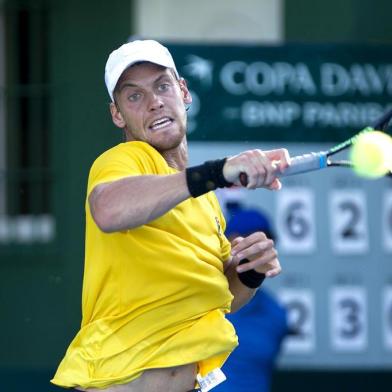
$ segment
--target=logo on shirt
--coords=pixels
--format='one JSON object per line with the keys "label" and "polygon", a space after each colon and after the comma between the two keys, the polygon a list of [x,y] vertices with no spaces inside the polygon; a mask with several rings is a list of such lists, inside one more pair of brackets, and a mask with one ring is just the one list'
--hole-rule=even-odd
{"label": "logo on shirt", "polygon": [[222,236],[222,228],[219,220],[217,216],[215,216],[215,220],[217,227],[218,235],[221,236]]}

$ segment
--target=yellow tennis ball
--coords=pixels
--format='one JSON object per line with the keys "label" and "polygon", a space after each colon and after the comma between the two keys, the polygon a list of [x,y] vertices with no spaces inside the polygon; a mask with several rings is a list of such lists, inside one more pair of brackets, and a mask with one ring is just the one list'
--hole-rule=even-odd
{"label": "yellow tennis ball", "polygon": [[365,132],[359,135],[356,139],[353,146],[350,151],[350,158],[353,164],[354,171],[360,176],[370,178],[376,178],[384,176],[388,171],[392,170],[392,138],[388,135],[380,131],[373,131],[369,132]]}

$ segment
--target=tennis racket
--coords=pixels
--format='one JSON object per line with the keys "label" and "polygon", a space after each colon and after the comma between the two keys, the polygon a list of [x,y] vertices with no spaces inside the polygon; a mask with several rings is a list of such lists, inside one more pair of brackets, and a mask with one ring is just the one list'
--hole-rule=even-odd
{"label": "tennis racket", "polygon": [[[292,157],[290,166],[281,173],[278,174],[278,177],[284,177],[313,171],[323,169],[329,167],[353,167],[352,162],[348,160],[334,160],[330,158],[340,152],[349,148],[354,144],[357,137],[363,133],[377,130],[386,132],[390,121],[392,117],[392,108],[384,114],[372,125],[365,128],[350,138],[326,151],[314,152]],[[240,180],[242,185],[246,186],[248,182],[246,173],[240,173]],[[392,171],[385,175],[392,177]]]}

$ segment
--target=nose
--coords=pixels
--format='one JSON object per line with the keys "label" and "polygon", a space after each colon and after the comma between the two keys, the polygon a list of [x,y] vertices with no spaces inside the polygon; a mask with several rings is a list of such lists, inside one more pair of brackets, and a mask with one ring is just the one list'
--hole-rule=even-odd
{"label": "nose", "polygon": [[153,92],[152,92],[149,97],[149,110],[152,111],[163,108],[164,104],[163,101],[159,95]]}

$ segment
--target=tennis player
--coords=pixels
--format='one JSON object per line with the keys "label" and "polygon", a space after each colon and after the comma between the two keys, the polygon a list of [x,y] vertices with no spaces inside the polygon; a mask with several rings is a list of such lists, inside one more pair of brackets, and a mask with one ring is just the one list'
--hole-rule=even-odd
{"label": "tennis player", "polygon": [[165,392],[206,391],[225,379],[219,368],[237,344],[236,332],[224,314],[238,309],[251,299],[264,277],[273,277],[280,273],[281,268],[273,243],[259,232],[237,240],[233,249],[224,235],[225,222],[213,190],[220,187],[240,186],[239,174],[247,173],[249,190],[261,187],[277,191],[282,186],[275,174],[289,165],[288,152],[283,149],[268,151],[253,150],[193,167],[187,167],[186,110],[192,99],[185,80],[179,76],[172,57],[166,48],[156,41],[142,40],[125,44],[110,54],[105,69],[105,81],[111,99],[110,108],[113,123],[125,132],[126,141],[110,149],[97,158],[91,169],[88,182],[86,206],[86,243],[82,306],[83,315],[81,329],[70,345],[52,381],[56,385],[87,391]]}

